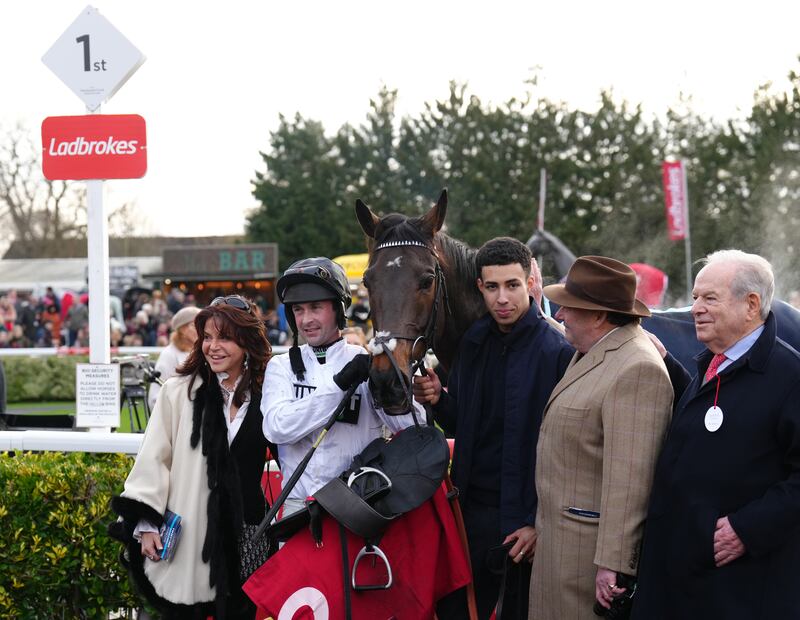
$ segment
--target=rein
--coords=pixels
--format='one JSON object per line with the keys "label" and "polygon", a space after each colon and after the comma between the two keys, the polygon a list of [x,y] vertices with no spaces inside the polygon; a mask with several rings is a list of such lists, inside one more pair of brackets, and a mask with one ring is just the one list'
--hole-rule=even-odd
{"label": "rein", "polygon": [[[413,404],[413,393],[410,381],[406,380],[389,346],[391,335],[387,332],[379,332],[371,341],[368,346],[373,355],[384,353],[389,360],[401,385],[405,391],[408,404],[415,426],[419,429],[419,424]],[[410,375],[413,376],[417,369],[424,365],[424,353],[422,358],[410,361]],[[376,399],[377,405],[382,406]]]}

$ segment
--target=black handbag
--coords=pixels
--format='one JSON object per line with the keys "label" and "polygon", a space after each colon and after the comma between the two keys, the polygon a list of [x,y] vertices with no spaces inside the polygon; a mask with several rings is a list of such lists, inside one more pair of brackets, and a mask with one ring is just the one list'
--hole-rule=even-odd
{"label": "black handbag", "polygon": [[240,575],[242,583],[246,580],[262,565],[266,562],[273,552],[273,544],[268,536],[261,536],[257,538],[254,535],[259,526],[244,523],[238,544],[239,555]]}

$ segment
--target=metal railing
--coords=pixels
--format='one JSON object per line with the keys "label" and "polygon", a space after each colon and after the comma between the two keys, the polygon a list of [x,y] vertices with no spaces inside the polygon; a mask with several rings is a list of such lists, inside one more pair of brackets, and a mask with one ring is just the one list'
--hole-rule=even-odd
{"label": "metal railing", "polygon": [[142,433],[118,433],[83,431],[75,431],[71,429],[63,430],[36,430],[0,431],[0,452],[9,451],[51,451],[74,452],[114,453],[137,454],[143,437]]}
{"label": "metal railing", "polygon": [[[0,357],[11,357],[26,356],[39,357],[57,355],[89,355],[89,347],[43,347],[35,348],[0,348]],[[165,347],[143,347],[119,347],[111,349],[111,356],[119,356],[145,354],[157,356]],[[273,346],[272,351],[273,355],[281,354],[288,352],[289,347],[285,346]]]}

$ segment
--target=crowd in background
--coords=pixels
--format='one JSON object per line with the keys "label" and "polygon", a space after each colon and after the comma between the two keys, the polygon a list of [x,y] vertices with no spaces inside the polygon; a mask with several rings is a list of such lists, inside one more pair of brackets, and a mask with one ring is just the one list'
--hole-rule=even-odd
{"label": "crowd in background", "polygon": [[[64,291],[60,295],[50,286],[40,295],[12,290],[0,293],[0,348],[67,347],[85,348],[89,346],[89,295],[85,292]],[[112,348],[123,346],[149,346],[166,347],[170,341],[172,317],[182,308],[198,306],[195,297],[176,288],[165,294],[161,290],[133,289],[125,292],[122,297],[112,296],[109,311],[110,340]],[[288,339],[285,319],[278,310],[269,307],[262,297],[255,300],[265,322],[271,345],[285,345]]]}
{"label": "crowd in background", "polygon": [[53,347],[65,342],[69,330],[73,330],[74,338],[87,336],[79,333],[83,327],[85,332],[88,326],[88,296],[69,292],[60,296],[55,293],[52,287],[47,287],[45,293],[39,297],[32,294],[19,294],[13,289],[0,295],[0,348]]}

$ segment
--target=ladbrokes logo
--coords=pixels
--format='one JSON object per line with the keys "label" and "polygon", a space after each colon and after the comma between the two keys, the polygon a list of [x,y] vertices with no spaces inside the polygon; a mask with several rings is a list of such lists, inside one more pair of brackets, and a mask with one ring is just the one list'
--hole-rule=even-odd
{"label": "ladbrokes logo", "polygon": [[87,115],[67,117],[49,117],[42,123],[42,151],[43,171],[46,178],[53,180],[107,179],[138,178],[145,174],[147,163],[146,154],[147,150],[145,120],[139,115]]}
{"label": "ladbrokes logo", "polygon": [[112,155],[134,155],[137,151],[138,140],[115,140],[112,135],[106,141],[87,140],[81,136],[74,140],[69,142],[64,141],[58,142],[55,137],[50,140],[50,144],[48,148],[48,155],[53,156],[107,154]]}

